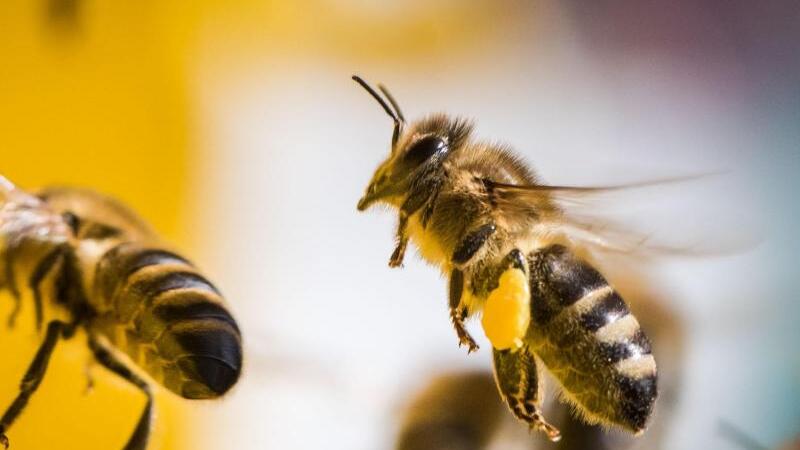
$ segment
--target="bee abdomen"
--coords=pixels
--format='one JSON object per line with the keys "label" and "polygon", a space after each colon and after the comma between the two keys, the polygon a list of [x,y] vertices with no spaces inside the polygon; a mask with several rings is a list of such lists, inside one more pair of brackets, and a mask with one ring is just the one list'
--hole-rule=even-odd
{"label": "bee abdomen", "polygon": [[554,245],[534,253],[530,258],[531,284],[532,338],[535,342],[534,348],[590,419],[615,423],[636,432],[643,430],[652,411],[657,392],[657,372],[649,341],[622,298],[593,267],[575,257],[563,246]]}
{"label": "bee abdomen", "polygon": [[238,379],[242,361],[241,338],[238,326],[224,305],[221,295],[214,285],[182,258],[169,252],[124,243],[108,253],[105,265],[101,263],[98,268],[96,287],[104,294],[109,316],[113,316],[116,329],[109,336],[116,345],[125,351],[156,379],[172,391],[187,398],[212,398],[224,394]]}

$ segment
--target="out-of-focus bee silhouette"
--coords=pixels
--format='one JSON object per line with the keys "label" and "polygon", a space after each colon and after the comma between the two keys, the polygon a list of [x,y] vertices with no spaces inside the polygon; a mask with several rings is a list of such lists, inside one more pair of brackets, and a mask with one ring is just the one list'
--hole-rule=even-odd
{"label": "out-of-focus bee silhouette", "polygon": [[[73,338],[78,330],[84,330],[95,359],[103,366],[140,389],[148,399],[125,450],[143,450],[147,445],[153,413],[153,394],[150,382],[129,366],[131,362],[149,374],[151,378],[174,393],[188,399],[213,399],[224,395],[238,380],[242,364],[242,345],[238,325],[228,310],[218,289],[187,259],[169,250],[144,221],[122,203],[89,190],[72,188],[50,188],[34,194],[23,191],[0,175],[0,290],[8,289],[16,303],[8,322],[14,325],[23,299],[30,299],[34,309],[36,329],[45,332],[42,342],[21,383],[18,395],[0,418],[0,445],[9,446],[6,433],[23,411],[43,380],[51,357],[59,341]],[[120,353],[127,354],[130,362],[120,358]]]}

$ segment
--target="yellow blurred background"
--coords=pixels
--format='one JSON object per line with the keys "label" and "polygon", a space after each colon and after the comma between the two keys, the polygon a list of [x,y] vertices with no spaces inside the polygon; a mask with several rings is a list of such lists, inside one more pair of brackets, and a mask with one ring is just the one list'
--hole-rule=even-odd
{"label": "yellow blurred background", "polygon": [[[30,189],[55,184],[89,186],[121,198],[148,219],[163,235],[180,246],[186,246],[185,199],[190,150],[183,47],[175,30],[191,25],[192,17],[181,14],[166,16],[162,9],[133,2],[86,2],[69,0],[47,2],[9,1],[0,6],[0,171],[19,186]],[[145,402],[140,391],[95,364],[90,370],[95,382],[93,391],[85,394],[90,357],[84,335],[58,345],[46,377],[28,407],[9,432],[12,449],[121,449],[131,434]],[[0,373],[0,409],[7,407],[17,393],[18,384],[42,337],[34,332],[31,307],[27,303],[15,329],[0,332],[4,368]],[[187,405],[164,391],[159,391],[153,448],[191,448],[186,418]],[[0,316],[7,317],[12,302],[6,292],[0,295]]]}

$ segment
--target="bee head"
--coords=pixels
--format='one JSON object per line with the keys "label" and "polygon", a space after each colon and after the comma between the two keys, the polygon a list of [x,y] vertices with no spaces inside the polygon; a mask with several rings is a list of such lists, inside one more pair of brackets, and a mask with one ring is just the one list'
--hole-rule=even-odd
{"label": "bee head", "polygon": [[428,178],[438,175],[444,161],[451,151],[461,145],[471,130],[471,125],[463,120],[457,119],[453,120],[444,115],[435,115],[411,124],[407,130],[405,119],[397,103],[385,87],[378,84],[380,90],[388,100],[388,104],[374,89],[358,76],[353,76],[354,80],[362,86],[379,103],[394,122],[391,145],[391,153],[378,167],[358,205],[358,210],[363,211],[379,201],[398,206],[402,203],[410,188],[415,185],[423,178]]}

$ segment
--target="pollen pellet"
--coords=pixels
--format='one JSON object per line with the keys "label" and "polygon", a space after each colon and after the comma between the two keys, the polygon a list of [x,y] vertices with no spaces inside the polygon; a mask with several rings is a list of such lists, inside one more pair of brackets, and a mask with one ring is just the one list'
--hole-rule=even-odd
{"label": "pollen pellet", "polygon": [[517,348],[522,345],[522,340],[527,330],[530,319],[530,295],[527,277],[521,270],[513,269],[505,272],[501,275],[498,287],[490,293],[484,307],[482,322],[485,334],[494,347],[499,350]]}

